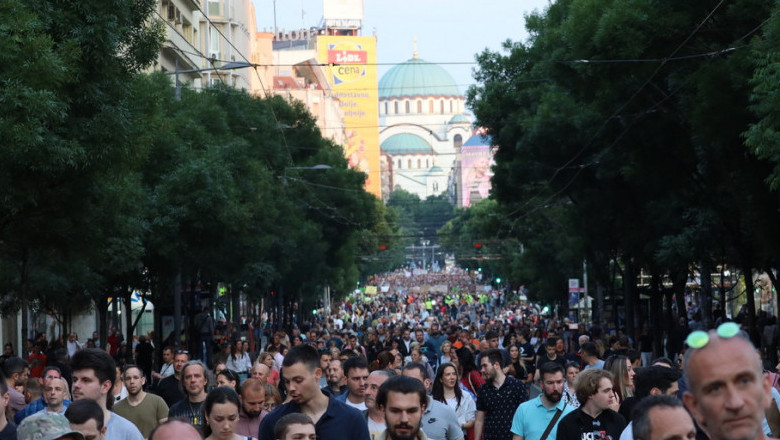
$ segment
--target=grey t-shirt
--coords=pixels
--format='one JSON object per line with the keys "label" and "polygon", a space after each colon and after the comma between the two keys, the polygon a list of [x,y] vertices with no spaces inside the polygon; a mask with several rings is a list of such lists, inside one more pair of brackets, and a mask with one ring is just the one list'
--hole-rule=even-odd
{"label": "grey t-shirt", "polygon": [[107,428],[105,436],[105,440],[144,440],[143,436],[138,429],[133,423],[117,414],[112,412],[111,416],[106,425]]}
{"label": "grey t-shirt", "polygon": [[430,440],[458,440],[463,438],[463,432],[458,422],[457,416],[454,410],[445,404],[435,400],[428,396],[428,406],[426,409],[421,422],[423,431]]}

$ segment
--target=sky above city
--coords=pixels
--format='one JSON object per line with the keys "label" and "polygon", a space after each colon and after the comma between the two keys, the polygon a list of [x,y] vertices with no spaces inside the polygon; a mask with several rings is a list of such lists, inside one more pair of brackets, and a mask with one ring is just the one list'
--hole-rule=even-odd
{"label": "sky above city", "polygon": [[[499,50],[505,40],[523,41],[527,39],[524,16],[531,11],[543,11],[549,4],[551,0],[364,0],[364,21],[361,35],[368,36],[376,34],[378,40],[377,56],[379,78],[393,66],[412,58],[415,36],[420,59],[440,64],[452,75],[463,94],[473,82],[472,71],[475,67],[475,55],[487,48],[494,51]],[[288,31],[317,26],[321,23],[323,14],[323,0],[276,0],[276,19],[277,27]],[[272,31],[274,26],[274,0],[254,0],[259,30]]]}

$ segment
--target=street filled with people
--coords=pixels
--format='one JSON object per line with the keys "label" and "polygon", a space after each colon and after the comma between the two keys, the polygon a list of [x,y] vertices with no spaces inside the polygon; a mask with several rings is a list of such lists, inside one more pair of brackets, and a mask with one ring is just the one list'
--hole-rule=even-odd
{"label": "street filled with people", "polygon": [[49,343],[43,333],[17,356],[9,343],[1,357],[3,378],[0,383],[0,439],[230,439],[479,440],[758,439],[780,436],[780,386],[775,365],[765,365],[778,355],[755,347],[738,323],[726,320],[715,329],[690,330],[687,314],[679,317],[683,331],[668,332],[669,338],[679,335],[680,343],[665,343],[666,353],[653,353],[644,336],[635,341],[618,329],[556,317],[534,303],[483,281],[480,274],[458,269],[435,273],[408,268],[373,277],[365,288],[306,319],[300,316],[287,327],[274,325],[267,315],[244,318],[234,332],[214,329],[213,347],[193,353],[177,345],[156,347],[145,335],[128,341],[114,328],[104,348],[95,334],[83,345],[75,333]]}

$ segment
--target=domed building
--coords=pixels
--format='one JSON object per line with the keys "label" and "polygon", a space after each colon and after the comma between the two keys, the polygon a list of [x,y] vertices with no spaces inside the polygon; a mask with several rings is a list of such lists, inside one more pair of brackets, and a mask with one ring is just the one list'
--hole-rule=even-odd
{"label": "domed building", "polygon": [[451,75],[442,66],[419,59],[416,51],[411,59],[390,69],[379,81],[380,158],[382,171],[382,194],[386,199],[392,191],[399,188],[418,195],[422,199],[447,192],[451,202],[455,204],[455,181],[459,148],[471,134],[471,121],[465,112],[465,98]]}

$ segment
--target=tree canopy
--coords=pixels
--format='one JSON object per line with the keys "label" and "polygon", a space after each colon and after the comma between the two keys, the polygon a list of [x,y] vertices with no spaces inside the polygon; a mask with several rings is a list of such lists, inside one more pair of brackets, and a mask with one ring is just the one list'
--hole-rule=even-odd
{"label": "tree canopy", "polygon": [[[576,261],[589,260],[595,280],[604,287],[615,282],[615,270],[622,275],[626,324],[631,331],[639,323],[634,300],[638,271],[669,278],[681,273],[683,280],[696,269],[727,265],[739,268],[751,278],[752,270],[774,268],[773,252],[778,218],[778,197],[766,183],[773,165],[766,158],[777,158],[764,140],[772,135],[771,103],[778,82],[772,80],[777,43],[771,36],[777,23],[775,2],[750,0],[731,2],[660,3],[652,0],[611,1],[563,0],[527,17],[528,42],[506,42],[501,52],[486,51],[478,55],[477,84],[468,91],[468,102],[498,147],[492,193],[510,225],[495,230],[524,244],[525,276],[559,286],[546,298],[563,302],[562,270],[576,278]],[[650,295],[660,296],[660,283]],[[762,112],[765,126],[756,125]]]}

